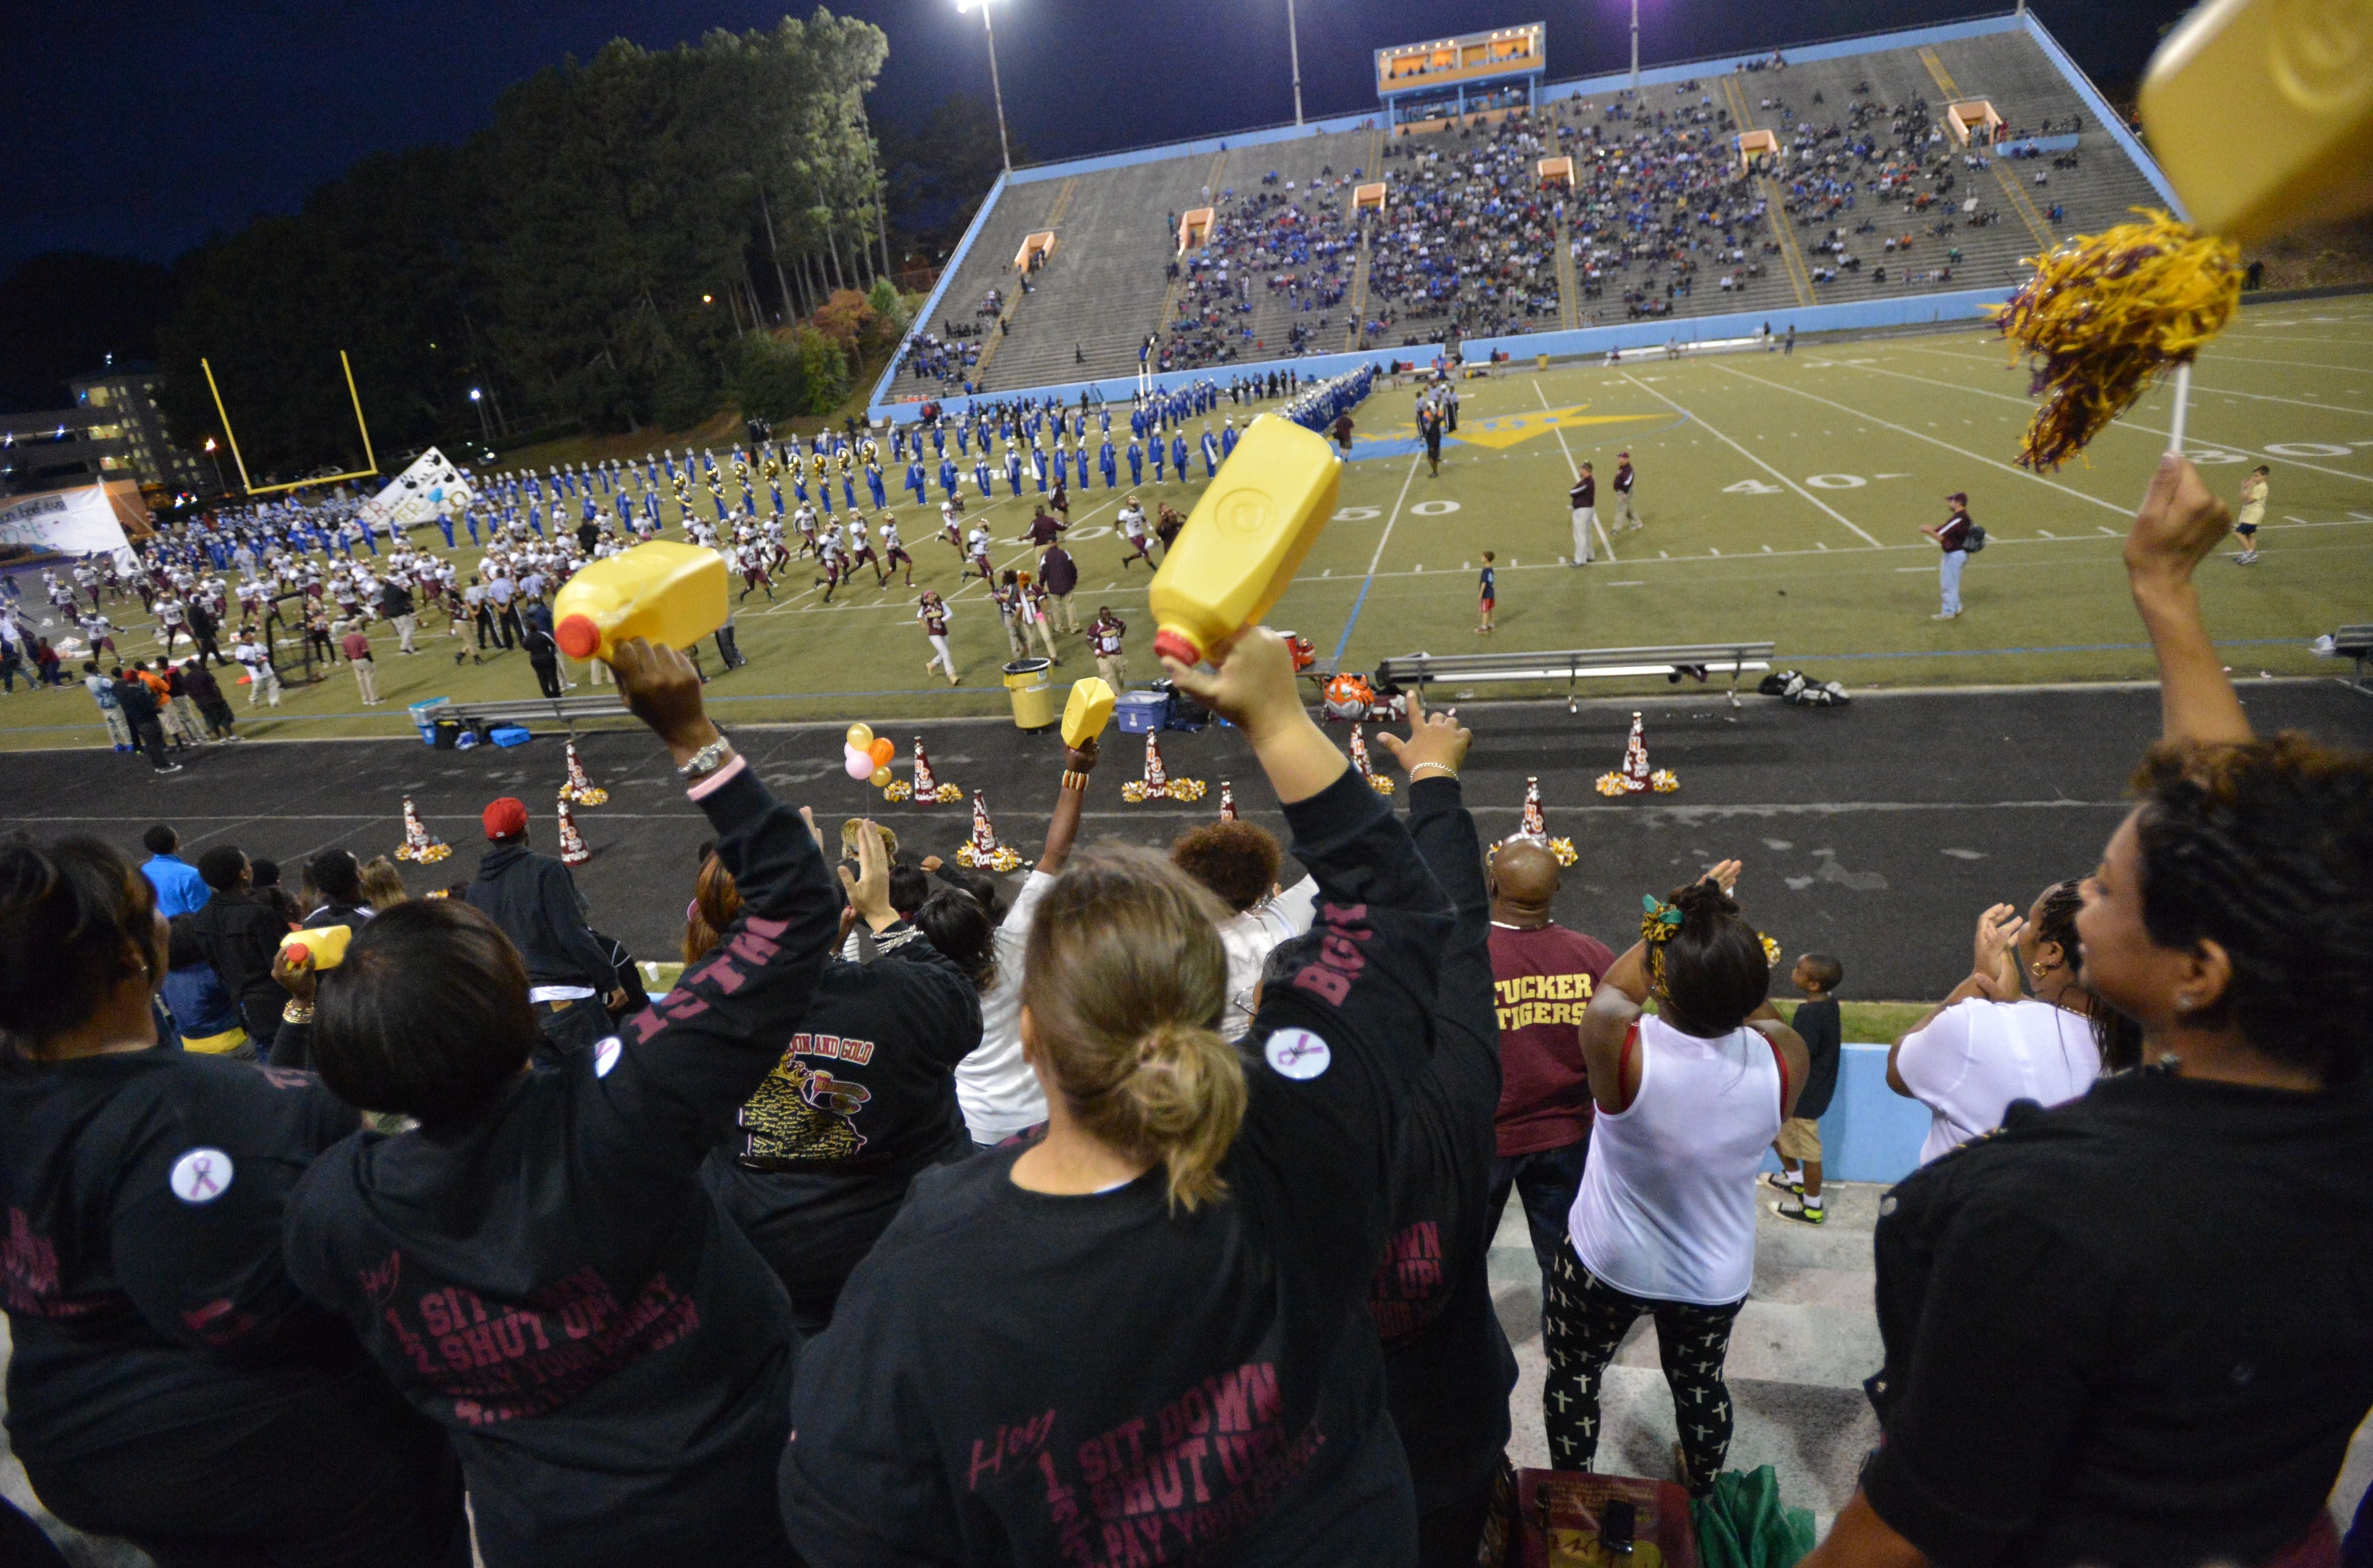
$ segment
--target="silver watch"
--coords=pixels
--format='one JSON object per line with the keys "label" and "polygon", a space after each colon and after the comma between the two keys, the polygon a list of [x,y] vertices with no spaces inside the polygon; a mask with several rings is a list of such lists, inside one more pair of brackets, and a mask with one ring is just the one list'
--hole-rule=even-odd
{"label": "silver watch", "polygon": [[733,755],[730,742],[720,734],[719,738],[703,747],[679,767],[679,776],[688,783],[694,783],[719,770]]}

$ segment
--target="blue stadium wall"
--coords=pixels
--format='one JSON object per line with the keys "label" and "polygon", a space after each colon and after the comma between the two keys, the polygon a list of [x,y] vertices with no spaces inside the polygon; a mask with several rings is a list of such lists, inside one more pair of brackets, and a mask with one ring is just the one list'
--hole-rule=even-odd
{"label": "blue stadium wall", "polygon": [[[1516,358],[1545,355],[1562,357],[1749,336],[1767,323],[1774,333],[1856,331],[1983,319],[1989,308],[2007,300],[2011,289],[1996,287],[1732,314],[1648,320],[1605,326],[1462,340],[1461,363],[1485,363],[1502,351]],[[2172,211],[2182,216],[2183,207],[2155,161],[2090,80],[2031,11],[1782,48],[1791,61],[1810,62],[2016,31],[2027,32],[2083,103],[2095,125],[2106,129]],[[1214,153],[1370,126],[1379,114],[1371,112],[1032,166],[1001,173],[940,274],[939,283],[916,317],[916,331],[938,319],[942,301],[996,204],[1009,188],[1148,162]],[[1163,389],[1262,369],[1291,367],[1309,380],[1339,374],[1363,364],[1410,358],[1429,363],[1439,345],[1424,345],[1247,361],[1154,374],[1153,384]],[[1139,385],[1134,376],[992,390],[988,398],[1094,395],[1125,402]],[[1765,51],[1642,69],[1642,88],[1724,74],[1771,55]],[[1627,71],[1547,84],[1538,95],[1543,102],[1607,94],[1629,87]],[[868,412],[876,420],[912,421],[920,403],[889,398],[898,364],[894,358],[873,388]]]}

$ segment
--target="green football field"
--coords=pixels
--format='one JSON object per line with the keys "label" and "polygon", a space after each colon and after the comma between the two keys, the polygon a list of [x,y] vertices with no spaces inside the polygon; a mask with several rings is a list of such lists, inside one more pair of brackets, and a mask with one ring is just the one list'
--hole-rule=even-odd
{"label": "green football field", "polygon": [[[1271,618],[1357,670],[1395,653],[1616,647],[1744,638],[1776,643],[1776,662],[1855,687],[2096,681],[2149,675],[2151,661],[2126,597],[2118,544],[2168,430],[2168,394],[2157,392],[2062,474],[2032,475],[2012,462],[2029,404],[1998,339],[1971,332],[1802,345],[1794,352],[1509,367],[1462,385],[1461,426],[1434,477],[1413,445],[1412,389],[1383,386],[1356,414],[1361,439],[1342,473],[1338,512]],[[2342,622],[2373,619],[2373,298],[2350,297],[2250,310],[2201,359],[2186,445],[2228,499],[2253,462],[2272,465],[2272,495],[2259,566],[2204,565],[2206,612],[2236,675],[2333,673],[2307,645]],[[797,567],[775,603],[753,596],[736,624],[748,666],[712,683],[711,700],[728,720],[878,720],[1001,709],[1005,641],[978,579],[959,583],[956,554],[935,536],[937,502],[922,516],[893,495],[924,585],[950,597],[963,687],[929,676],[910,591],[862,579],[826,606]],[[251,733],[292,737],[400,733],[410,700],[532,695],[535,682],[521,654],[456,668],[440,623],[418,659],[392,658],[393,638],[378,627],[382,708],[363,710],[344,673],[291,696]],[[1126,568],[1111,521],[1120,495],[1099,488],[1072,497],[1081,617],[1107,603],[1129,622],[1130,677],[1153,679],[1144,568]],[[1614,457],[1633,451],[1644,529],[1615,534],[1588,568],[1571,568],[1566,490],[1575,462],[1597,464],[1602,521],[1611,521]],[[90,699],[77,688],[0,702],[0,745],[88,744],[101,735]],[[1962,489],[1993,544],[1968,566],[1960,619],[1937,623],[1936,550],[1917,531]],[[1005,563],[1028,564],[1018,535],[1034,498],[1005,497],[986,510]],[[1485,548],[1498,555],[1500,632],[1476,635],[1475,574]],[[1204,486],[1197,480],[1140,488],[1142,497],[1187,509]],[[1065,674],[1093,672],[1081,638],[1065,637]],[[152,649],[146,626],[123,639],[128,655]]]}

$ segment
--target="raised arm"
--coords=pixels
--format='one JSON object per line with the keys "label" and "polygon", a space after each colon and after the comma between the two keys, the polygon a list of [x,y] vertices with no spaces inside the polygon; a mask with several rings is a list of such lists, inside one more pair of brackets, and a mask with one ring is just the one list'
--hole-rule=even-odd
{"label": "raised arm", "polygon": [[[1465,808],[1458,773],[1472,736],[1452,715],[1424,713],[1420,697],[1411,694],[1412,735],[1406,743],[1385,731],[1378,738],[1409,775],[1408,826],[1420,853],[1451,900],[1455,925],[1443,955],[1435,1016],[1463,1037],[1456,1046],[1476,1059],[1471,1064],[1490,1080],[1490,1093],[1496,1102],[1498,1031],[1489,946],[1490,895],[1484,876],[1480,838],[1472,814]],[[1441,1042],[1437,1044],[1437,1069],[1443,1065]]]}
{"label": "raised arm", "polygon": [[1073,847],[1081,823],[1088,778],[1099,759],[1098,741],[1090,736],[1081,747],[1066,749],[1066,768],[1036,869],[1050,875],[1061,872]]}
{"label": "raised arm", "polygon": [[2231,521],[2226,506],[2206,486],[2191,462],[2172,452],[2162,456],[2123,549],[2132,594],[2153,646],[2161,683],[2164,739],[2173,742],[2237,743],[2252,739],[2252,731],[2203,621],[2193,572],[2227,532]]}
{"label": "raised arm", "polygon": [[[718,834],[716,851],[741,894],[742,909],[711,954],[649,1009],[627,1021],[618,1052],[597,1051],[590,1066],[600,1086],[587,1100],[589,1137],[614,1140],[623,1157],[692,1168],[778,1059],[783,1039],[804,1011],[837,932],[842,900],[810,829],[793,811],[778,802],[737,755],[688,790]],[[624,700],[660,736],[681,766],[721,738],[701,710],[698,678],[684,654],[634,640],[621,646],[613,661]]]}

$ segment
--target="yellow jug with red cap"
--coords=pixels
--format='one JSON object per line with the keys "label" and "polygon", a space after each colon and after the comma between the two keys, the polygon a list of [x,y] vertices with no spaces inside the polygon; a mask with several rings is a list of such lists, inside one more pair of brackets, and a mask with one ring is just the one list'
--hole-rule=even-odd
{"label": "yellow jug with red cap", "polygon": [[554,598],[554,637],[561,650],[575,659],[608,658],[617,643],[636,638],[684,649],[723,625],[728,617],[728,579],[723,558],[717,551],[691,544],[654,540],[590,565],[576,573]]}
{"label": "yellow jug with red cap", "polygon": [[1157,625],[1156,654],[1191,665],[1268,614],[1335,511],[1341,464],[1326,439],[1273,413],[1256,419],[1197,504],[1151,582],[1149,603]]}

